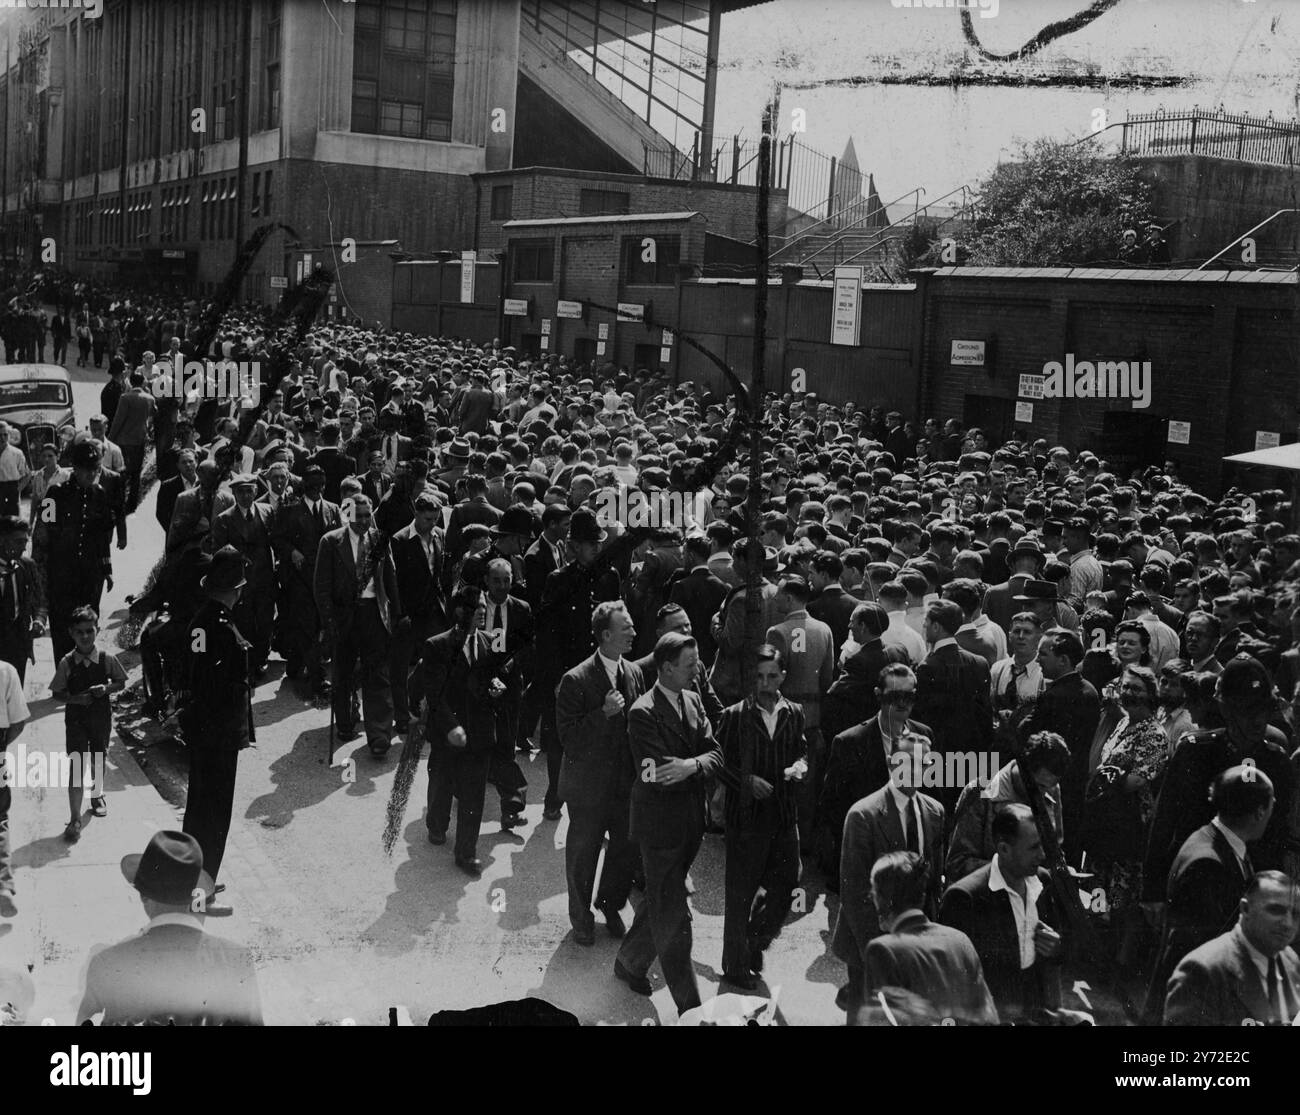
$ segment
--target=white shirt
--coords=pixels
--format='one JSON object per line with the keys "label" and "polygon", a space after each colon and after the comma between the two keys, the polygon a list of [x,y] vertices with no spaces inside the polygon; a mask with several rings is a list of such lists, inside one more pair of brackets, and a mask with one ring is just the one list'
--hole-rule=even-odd
{"label": "white shirt", "polygon": [[4,718],[0,728],[7,728],[27,720],[30,714],[23,693],[23,687],[15,668],[8,662],[0,661],[0,718]]}
{"label": "white shirt", "polygon": [[[494,648],[504,652],[505,646],[506,632],[508,625],[508,599],[498,604],[488,596],[484,595],[484,603],[487,615],[484,629],[491,633],[500,632],[499,636],[494,633],[491,641]],[[499,625],[495,622],[499,608],[500,620]]]}
{"label": "white shirt", "polygon": [[[347,533],[351,546],[352,553],[358,574],[360,571],[360,536],[349,528]],[[361,599],[374,599],[376,596],[373,575],[361,593]]]}
{"label": "white shirt", "polygon": [[924,857],[925,851],[925,836],[919,804],[915,796],[910,797],[901,791],[892,779],[887,783],[890,794],[899,813],[901,823],[906,837],[906,812],[910,809],[913,813],[918,843],[917,851]]}
{"label": "white shirt", "polygon": [[[1258,950],[1248,939],[1238,922],[1232,931],[1249,956],[1260,976],[1260,981],[1266,997],[1268,993],[1268,979],[1270,964],[1273,959]],[[1279,956],[1278,961],[1279,980],[1274,999],[1269,1003],[1278,1019],[1287,1019],[1290,1013],[1287,1009],[1282,980],[1290,980],[1285,967]],[[1293,993],[1297,990],[1292,986]]]}
{"label": "white shirt", "polygon": [[928,650],[932,653],[948,645],[957,645],[956,641],[954,637],[949,636],[938,640]]}
{"label": "white shirt", "polygon": [[684,719],[684,697],[681,691],[675,693],[669,690],[660,682],[656,681],[655,686],[666,698],[678,716]]}
{"label": "white shirt", "polygon": [[1148,631],[1150,638],[1151,669],[1158,671],[1168,662],[1179,656],[1180,650],[1179,638],[1176,632],[1161,620],[1154,612],[1143,614],[1139,619]]}
{"label": "white shirt", "polygon": [[[597,651],[597,656],[607,675],[612,687],[617,688],[617,679],[619,667],[621,663],[621,659],[610,659],[602,653]],[[489,619],[491,614],[489,611]]]}
{"label": "white shirt", "polygon": [[[430,572],[434,572],[435,564],[435,537],[432,528],[427,534],[421,535],[418,530],[414,532],[416,538],[422,546]],[[503,629],[505,625],[503,617]]]}
{"label": "white shirt", "polygon": [[[1036,659],[1032,659],[1024,668],[1025,672],[1016,679],[1015,688],[1020,702],[1034,700],[1043,692],[1044,682],[1041,668]],[[1017,666],[1014,657],[1005,657],[994,663],[991,672],[990,694],[995,701],[1001,696],[1006,688],[1013,668]]]}
{"label": "white shirt", "polygon": [[783,697],[779,697],[770,712],[761,705],[756,702],[756,706],[761,716],[769,737],[774,739],[781,709],[790,703]]}
{"label": "white shirt", "polygon": [[905,611],[889,611],[889,626],[880,638],[884,646],[899,646],[905,651],[913,666],[919,665],[927,656],[926,646],[922,637],[907,624]]}
{"label": "white shirt", "polygon": [[194,915],[183,912],[165,912],[153,917],[142,932],[146,933],[156,927],[171,925],[177,925],[197,930],[202,932],[203,926]]}
{"label": "white shirt", "polygon": [[999,861],[996,854],[991,862],[989,886],[990,891],[1005,891],[1008,895],[1015,920],[1019,940],[1021,969],[1026,970],[1034,964],[1036,956],[1034,936],[1039,920],[1037,908],[1037,900],[1043,888],[1041,880],[1035,875],[1025,879],[1026,893],[1024,899],[1009,885],[1000,871]]}

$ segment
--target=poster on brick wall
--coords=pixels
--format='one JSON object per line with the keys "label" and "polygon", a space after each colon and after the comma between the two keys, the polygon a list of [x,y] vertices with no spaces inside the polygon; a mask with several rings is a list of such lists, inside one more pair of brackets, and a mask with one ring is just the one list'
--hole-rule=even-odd
{"label": "poster on brick wall", "polygon": [[1191,426],[1190,422],[1170,420],[1168,424],[1168,434],[1167,439],[1168,443],[1186,445],[1190,443],[1190,434]]}
{"label": "poster on brick wall", "polygon": [[1272,431],[1256,431],[1254,449],[1259,450],[1277,447],[1280,445],[1280,433]]}

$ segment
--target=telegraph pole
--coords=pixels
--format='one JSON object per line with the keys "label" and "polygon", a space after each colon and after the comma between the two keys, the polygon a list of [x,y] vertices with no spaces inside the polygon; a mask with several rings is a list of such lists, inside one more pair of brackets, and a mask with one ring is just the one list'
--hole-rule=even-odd
{"label": "telegraph pole", "polygon": [[765,106],[757,164],[757,200],[755,258],[756,266],[753,357],[748,409],[749,477],[745,518],[749,542],[746,563],[745,635],[742,659],[742,684],[747,697],[755,692],[755,653],[767,633],[762,629],[763,612],[761,592],[764,549],[761,541],[762,457],[761,436],[765,395],[765,354],[767,334],[769,244],[769,210],[772,138],[776,103],[775,92]]}

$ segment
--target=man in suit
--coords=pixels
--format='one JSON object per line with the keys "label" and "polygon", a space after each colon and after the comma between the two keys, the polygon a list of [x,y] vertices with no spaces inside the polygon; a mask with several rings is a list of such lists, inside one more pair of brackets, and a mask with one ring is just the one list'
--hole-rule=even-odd
{"label": "man in suit", "polygon": [[439,504],[433,497],[423,494],[416,497],[413,521],[393,534],[391,547],[402,611],[390,643],[390,671],[394,712],[394,730],[401,735],[411,728],[411,708],[419,708],[418,655],[430,636],[448,626],[441,583],[443,557],[443,530],[437,524],[440,514]]}
{"label": "man in suit", "polygon": [[631,649],[635,635],[633,620],[621,600],[599,603],[591,617],[597,652],[564,674],[556,691],[556,723],[563,755],[559,779],[559,795],[569,808],[569,830],[565,853],[570,920],[576,942],[588,946],[594,943],[594,920],[591,911],[597,864],[603,840],[609,841],[595,903],[613,937],[626,935],[620,913],[627,901],[638,862],[638,848],[629,836],[629,797],[634,773],[628,743],[628,711],[645,691],[643,675],[624,655]]}
{"label": "man in suit", "polygon": [[[850,1016],[850,1024],[907,1024],[930,1025],[950,1022],[977,1025],[996,1025],[999,1018],[972,940],[959,930],[932,922],[925,909],[935,867],[915,851],[891,851],[878,858],[870,872],[871,903],[882,931],[866,943],[863,982],[867,1011]],[[890,1014],[875,1010],[874,1002],[883,1000]]]}
{"label": "man in suit", "polygon": [[186,449],[177,454],[176,463],[176,474],[164,480],[159,484],[155,512],[156,518],[165,533],[169,530],[178,497],[183,493],[192,490],[197,484],[197,459],[195,451]]}
{"label": "man in suit", "polygon": [[356,740],[360,734],[353,722],[352,699],[360,659],[363,711],[368,748],[376,759],[384,757],[391,746],[393,712],[389,667],[389,644],[396,614],[400,614],[400,598],[389,540],[372,526],[373,512],[370,500],[358,493],[343,510],[346,525],[321,537],[314,575],[314,593],[323,635],[333,650],[332,698],[341,742]]}
{"label": "man in suit", "polygon": [[711,631],[711,621],[727,596],[728,586],[711,572],[708,565],[711,547],[708,537],[702,534],[694,534],[687,537],[682,545],[683,565],[669,584],[668,601],[682,606],[689,617],[692,631],[697,636],[702,664],[708,669],[716,653],[716,644]]}
{"label": "man in suit", "polygon": [[281,650],[285,658],[287,677],[294,679],[304,675],[307,687],[312,693],[325,694],[329,688],[324,667],[327,647],[320,637],[320,619],[314,595],[315,569],[321,537],[343,526],[339,506],[324,500],[325,472],[317,465],[308,465],[304,472],[302,498],[283,504],[271,523],[271,542],[281,576]]}
{"label": "man in suit", "polygon": [[381,458],[383,475],[391,480],[396,473],[398,464],[410,459],[413,453],[413,443],[411,438],[399,433],[400,415],[388,410],[380,413],[378,419],[381,436],[378,452]]}
{"label": "man in suit", "polygon": [[629,835],[639,844],[646,882],[646,896],[615,960],[614,975],[635,991],[646,996],[652,992],[646,973],[657,955],[679,1015],[701,1003],[691,959],[691,919],[685,880],[702,842],[704,821],[704,779],[719,772],[723,761],[698,696],[687,688],[697,671],[698,651],[694,639],[672,632],[663,636],[654,649],[658,678],[652,689],[632,703],[627,728],[634,775],[630,801]]}
{"label": "man in suit", "polygon": [[524,680],[531,673],[533,644],[535,635],[532,612],[527,603],[511,594],[515,582],[511,560],[496,556],[487,562],[484,578],[487,617],[485,630],[494,650],[507,656],[499,675],[506,689],[495,702],[497,720],[494,749],[488,780],[496,789],[500,800],[503,829],[522,826],[528,782],[514,757]]}
{"label": "man in suit", "polygon": [[427,640],[422,653],[424,690],[427,703],[427,733],[430,743],[426,824],[430,844],[445,845],[453,795],[458,803],[454,855],[456,866],[472,877],[479,877],[483,866],[476,853],[489,770],[496,743],[495,703],[506,690],[497,673],[507,655],[495,649],[484,628],[488,616],[482,591],[476,586],[463,586],[450,600],[452,628]]}
{"label": "man in suit", "polygon": [[158,406],[153,396],[145,387],[144,369],[137,369],[129,375],[129,388],[118,401],[107,436],[121,448],[125,464],[124,479],[126,483],[126,505],[128,512],[135,509],[140,497],[140,478],[146,446],[149,439],[149,428]]}
{"label": "man in suit", "polygon": [[1042,868],[1044,853],[1032,812],[1027,805],[1010,803],[1000,806],[992,822],[997,854],[989,864],[949,885],[941,900],[939,920],[967,934],[975,947],[1000,1017],[1005,1021],[1026,1021],[1060,1006],[1059,965],[1063,957],[1063,941],[1052,925],[1055,916],[1047,872]]}
{"label": "man in suit", "polygon": [[958,628],[954,636],[959,647],[984,659],[990,667],[1007,655],[1007,635],[1003,629],[990,621],[981,611],[981,602],[986,589],[982,582],[966,578],[960,578],[949,583],[943,590],[943,599],[957,603],[962,610],[964,621]]}
{"label": "man in suit", "polygon": [[1213,789],[1216,817],[1187,837],[1170,870],[1166,893],[1166,910],[1162,944],[1152,972],[1146,1004],[1146,1022],[1160,1025],[1169,981],[1175,967],[1190,952],[1233,926],[1245,888],[1254,873],[1248,848],[1264,834],[1275,804],[1272,782],[1256,768],[1237,765],[1220,774]]}
{"label": "man in suit", "polygon": [[270,651],[275,603],[275,567],[270,535],[268,506],[256,502],[258,491],[258,479],[250,474],[241,474],[231,478],[231,488],[237,505],[217,515],[211,530],[211,547],[215,551],[229,545],[234,547],[244,559],[246,584],[233,613],[233,620],[243,636],[252,644],[252,666],[254,677],[265,676]]}
{"label": "man in suit", "polygon": [[[930,651],[916,672],[918,695],[915,716],[931,727],[937,745],[943,753],[962,752],[975,756],[991,752],[993,721],[989,682],[990,670],[985,659],[960,647],[954,636],[964,621],[963,609],[951,600],[931,602],[925,614],[925,636]],[[960,787],[944,786],[939,797],[949,811],[955,806]]]}
{"label": "man in suit", "polygon": [[443,586],[445,591],[451,591],[453,574],[456,565],[466,554],[469,545],[463,539],[464,528],[473,523],[483,524],[490,528],[496,526],[503,515],[486,500],[487,483],[485,478],[479,474],[466,477],[466,498],[454,506],[446,527],[445,542],[446,559],[444,563]]}
{"label": "man in suit", "polygon": [[756,700],[743,700],[724,710],[717,731],[724,766],[719,776],[726,785],[726,856],[722,979],[744,990],[756,989],[765,951],[779,933],[792,904],[800,869],[796,786],[807,773],[805,721],[802,708],[780,694],[786,674],[782,652],[770,643],[756,648]]}
{"label": "man in suit", "polygon": [[776,647],[787,664],[782,694],[785,698],[800,705],[804,713],[809,777],[798,786],[799,820],[807,847],[811,848],[813,817],[826,765],[826,747],[821,731],[821,701],[833,680],[836,651],[830,626],[808,615],[807,604],[812,591],[803,576],[786,576],[780,583],[775,600],[776,609],[786,618],[767,629],[766,642]]}
{"label": "man in suit", "polygon": [[900,661],[884,666],[878,674],[875,692],[877,710],[874,715],[840,734],[831,741],[827,759],[825,780],[819,797],[816,817],[818,857],[831,889],[838,889],[842,835],[846,817],[852,805],[885,786],[890,781],[890,760],[896,740],[904,734],[916,734],[932,740],[931,728],[910,716],[916,700],[917,679],[910,667]]}
{"label": "man in suit", "polygon": [[1046,556],[1040,543],[1030,538],[1021,538],[1010,550],[1008,560],[1011,572],[1006,582],[988,588],[984,595],[982,608],[983,614],[1005,631],[1009,630],[1012,617],[1020,608],[1014,601],[1014,597],[1022,593],[1026,584],[1030,581],[1038,578],[1046,562]]}
{"label": "man in suit", "polygon": [[1090,750],[1101,715],[1100,699],[1095,688],[1083,678],[1078,669],[1084,654],[1084,645],[1077,634],[1057,629],[1046,632],[1038,644],[1037,658],[1046,684],[1028,718],[1022,723],[1019,734],[1022,749],[1029,736],[1042,732],[1053,732],[1063,739],[1070,753],[1070,762],[1060,785],[1064,850],[1071,863],[1078,864],[1083,851],[1077,846],[1081,826]]}
{"label": "man in suit", "polygon": [[484,434],[487,430],[489,421],[497,412],[497,399],[495,393],[488,387],[488,377],[485,372],[475,371],[470,378],[470,384],[453,407],[453,417],[459,421],[459,434],[473,433]]}
{"label": "man in suit", "polygon": [[886,784],[855,803],[845,816],[839,869],[840,907],[832,939],[832,949],[850,969],[844,1003],[851,1024],[864,1004],[864,981],[866,945],[882,932],[878,912],[872,902],[870,881],[874,864],[887,852],[912,851],[933,865],[921,906],[927,915],[934,915],[938,908],[944,852],[944,809],[934,798],[919,792],[926,760],[931,751],[929,738],[905,731],[896,738],[890,758],[891,776]]}
{"label": "man in suit", "polygon": [[100,1025],[263,1025],[262,1007],[251,953],[245,947],[204,932],[202,916],[194,913],[194,894],[211,892],[213,883],[203,866],[203,853],[196,838],[182,832],[160,831],[151,838],[143,854],[126,855],[121,862],[122,874],[138,893],[149,921],[143,932],[91,953],[76,1021],[79,1026],[102,1014]]}
{"label": "man in suit", "polygon": [[823,551],[815,555],[812,563],[811,582],[813,593],[808,603],[807,610],[812,617],[827,624],[832,633],[832,641],[837,653],[849,635],[853,613],[861,601],[849,593],[840,582],[845,566],[839,555]]}
{"label": "man in suit", "polygon": [[877,691],[881,669],[892,663],[907,663],[907,652],[899,646],[885,646],[882,637],[889,624],[888,613],[876,602],[857,603],[850,622],[850,634],[853,641],[839,659],[837,676],[827,691],[822,704],[822,726],[824,738],[832,741],[842,732],[873,717],[879,710]]}
{"label": "man in suit", "polygon": [[361,478],[361,490],[372,502],[377,507],[392,484],[392,477],[384,472],[384,463],[382,453],[378,450],[371,450],[366,455],[366,472]]}
{"label": "man in suit", "polygon": [[[689,687],[701,697],[706,716],[716,733],[724,709],[711,684],[705,664],[701,659],[694,681]],[[655,642],[671,630],[694,638],[694,631],[689,617],[681,605],[669,603],[660,608],[655,618]],[[654,678],[657,673],[652,652],[633,661],[644,678]],[[719,818],[721,815],[721,800],[719,799]]]}
{"label": "man in suit", "polygon": [[[527,550],[524,555],[525,583],[524,588],[524,599],[535,612],[540,605],[547,577],[565,565],[565,541],[567,537],[572,513],[566,505],[557,503],[548,505],[542,513],[542,534]],[[536,725],[523,725],[529,732]]]}
{"label": "man in suit", "polygon": [[1238,923],[1229,931],[1196,948],[1179,963],[1169,983],[1164,1012],[1165,1026],[1217,1026],[1238,1027],[1247,1023],[1290,1025],[1300,1013],[1300,962],[1292,945],[1300,928],[1300,887],[1281,871],[1262,871],[1252,877],[1240,902]]}
{"label": "man in suit", "polygon": [[320,446],[310,459],[308,463],[321,469],[325,478],[323,497],[327,502],[338,505],[341,499],[340,486],[343,479],[354,474],[356,470],[355,463],[339,446],[340,428],[336,421],[330,420],[323,425],[320,432]]}
{"label": "man in suit", "polygon": [[196,486],[177,495],[167,535],[166,550],[169,559],[190,548],[201,547],[207,552],[213,552],[208,538],[212,523],[219,514],[235,504],[234,496],[221,482],[221,468],[214,460],[208,459],[199,463],[196,469]]}

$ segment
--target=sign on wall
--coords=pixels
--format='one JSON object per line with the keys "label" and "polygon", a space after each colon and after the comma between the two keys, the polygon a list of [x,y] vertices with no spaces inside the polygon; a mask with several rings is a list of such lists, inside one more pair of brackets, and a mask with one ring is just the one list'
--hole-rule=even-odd
{"label": "sign on wall", "polygon": [[1170,420],[1168,424],[1168,434],[1167,439],[1168,443],[1186,445],[1190,443],[1190,432],[1191,426],[1190,422]]}
{"label": "sign on wall", "polygon": [[462,303],[473,303],[475,294],[477,252],[473,250],[464,250],[462,254],[461,281],[460,299]]}
{"label": "sign on wall", "polygon": [[528,303],[527,299],[514,299],[508,298],[504,300],[504,314],[507,316],[517,316],[526,317],[528,314]]}
{"label": "sign on wall", "polygon": [[861,291],[864,273],[864,268],[857,266],[835,267],[833,286],[833,311],[831,344],[856,346],[859,342],[861,302]]}
{"label": "sign on wall", "polygon": [[288,285],[288,280],[287,276],[273,276],[270,277],[270,287],[273,289],[287,289]]}
{"label": "sign on wall", "polygon": [[618,302],[617,307],[617,321],[643,322],[645,314],[644,304],[637,304]]}
{"label": "sign on wall", "polygon": [[1280,435],[1278,432],[1266,431],[1256,431],[1254,449],[1258,450],[1277,447],[1280,446]]}
{"label": "sign on wall", "polygon": [[559,300],[557,304],[556,316],[560,318],[579,319],[583,318],[583,306],[581,302],[573,301]]}
{"label": "sign on wall", "polygon": [[1045,375],[1021,374],[1019,378],[1019,386],[1018,393],[1020,397],[1030,399],[1041,399],[1045,397],[1044,392]]}
{"label": "sign on wall", "polygon": [[951,343],[950,365],[957,366],[976,366],[980,367],[985,366],[986,342],[982,341],[966,339],[954,339]]}
{"label": "sign on wall", "polygon": [[1015,405],[1015,422],[1028,424],[1033,422],[1034,406],[1033,402],[1023,402],[1017,401]]}

